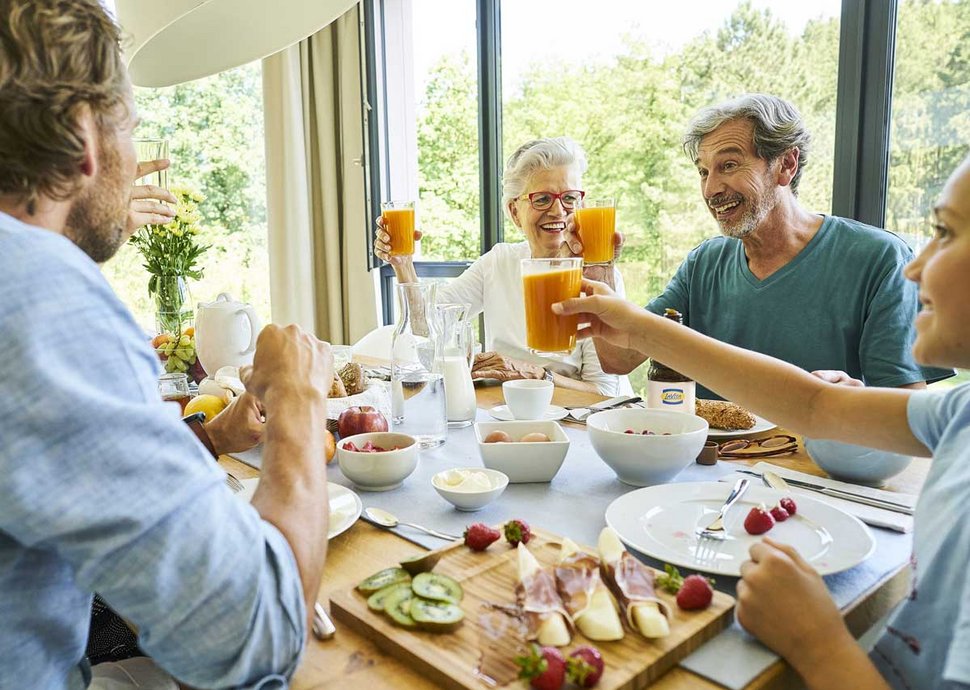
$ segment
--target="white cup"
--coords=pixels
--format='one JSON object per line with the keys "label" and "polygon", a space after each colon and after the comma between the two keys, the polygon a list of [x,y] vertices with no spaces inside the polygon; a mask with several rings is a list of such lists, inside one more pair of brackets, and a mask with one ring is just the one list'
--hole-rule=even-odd
{"label": "white cup", "polygon": [[551,402],[554,386],[552,381],[543,380],[524,379],[503,382],[503,394],[507,405],[515,420],[535,420],[543,418]]}

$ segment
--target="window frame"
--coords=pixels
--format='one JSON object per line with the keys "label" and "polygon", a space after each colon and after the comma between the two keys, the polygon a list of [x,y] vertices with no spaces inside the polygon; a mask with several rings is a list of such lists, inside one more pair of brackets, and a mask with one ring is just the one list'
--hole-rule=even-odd
{"label": "window frame", "polygon": [[[833,177],[832,213],[882,228],[885,221],[889,163],[889,152],[897,13],[897,0],[842,0],[840,22],[839,69],[837,88],[835,158]],[[482,255],[504,239],[503,211],[501,207],[502,137],[501,57],[501,0],[476,0],[476,13],[481,209],[481,251]],[[368,141],[367,172],[369,188],[382,192],[371,196],[369,228],[380,212],[380,199],[385,197],[391,173],[387,155],[387,102],[384,70],[386,62],[379,39],[386,0],[364,0],[364,16],[367,57],[366,128]],[[393,323],[392,269],[373,258],[373,232],[366,233],[371,267],[380,267],[382,311],[385,324]],[[471,262],[414,262],[418,277],[457,277]]]}

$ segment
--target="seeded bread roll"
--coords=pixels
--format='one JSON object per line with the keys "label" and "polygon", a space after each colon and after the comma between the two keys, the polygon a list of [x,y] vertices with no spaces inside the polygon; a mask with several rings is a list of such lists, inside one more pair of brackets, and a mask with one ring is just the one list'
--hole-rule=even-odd
{"label": "seeded bread roll", "polygon": [[339,371],[338,376],[343,382],[347,395],[354,395],[363,392],[366,387],[366,379],[363,367],[358,363],[351,362],[346,365]]}
{"label": "seeded bread roll", "polygon": [[334,375],[328,397],[331,398],[340,398],[345,397],[348,395],[343,382],[339,375]]}
{"label": "seeded bread roll", "polygon": [[699,399],[696,402],[696,414],[708,421],[710,427],[726,431],[747,430],[753,428],[756,423],[756,419],[750,412],[731,402]]}

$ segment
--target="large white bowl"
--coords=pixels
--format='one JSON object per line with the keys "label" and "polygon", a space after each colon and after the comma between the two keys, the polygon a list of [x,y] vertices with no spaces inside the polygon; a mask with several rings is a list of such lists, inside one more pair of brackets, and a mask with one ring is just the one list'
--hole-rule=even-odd
{"label": "large white bowl", "polygon": [[[620,481],[635,486],[648,486],[669,481],[696,459],[708,435],[708,423],[698,416],[674,411],[651,409],[619,409],[599,412],[589,416],[586,422],[591,443],[599,456],[616,474]],[[641,435],[642,430],[651,430],[653,435]],[[624,433],[631,428],[635,433]]]}
{"label": "large white bowl", "polygon": [[[479,510],[498,498],[504,491],[509,482],[509,478],[502,472],[486,468],[454,468],[436,473],[432,478],[432,485],[441,497],[454,505],[457,510],[470,512]],[[483,473],[488,477],[490,487],[486,489],[470,491],[466,490],[458,490],[443,483],[447,472],[465,470]]]}
{"label": "large white bowl", "polygon": [[[569,439],[558,423],[553,421],[531,420],[529,421],[479,422],[475,424],[475,431],[482,460],[485,467],[504,473],[511,483],[550,482],[561,467],[569,447]],[[484,439],[494,430],[502,430],[509,434],[513,442],[507,443],[485,443]],[[518,442],[525,434],[540,432],[546,434],[551,440],[547,442]]]}
{"label": "large white bowl", "polygon": [[[414,438],[410,435],[391,432],[370,432],[343,438],[337,442],[337,459],[342,473],[361,489],[369,491],[384,491],[396,488],[416,469],[418,458],[418,447]],[[351,441],[358,449],[368,441],[379,447],[399,449],[373,453],[348,450],[344,446]]]}
{"label": "large white bowl", "polygon": [[867,484],[879,484],[907,468],[912,461],[913,457],[832,440],[814,439],[805,438],[804,442],[807,453],[821,468],[833,478],[846,481]]}

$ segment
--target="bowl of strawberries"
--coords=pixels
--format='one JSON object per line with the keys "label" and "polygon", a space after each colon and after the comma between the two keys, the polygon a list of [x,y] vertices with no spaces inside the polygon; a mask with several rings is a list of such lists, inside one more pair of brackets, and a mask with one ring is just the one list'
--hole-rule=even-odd
{"label": "bowl of strawberries", "polygon": [[417,444],[415,438],[406,434],[387,432],[370,432],[342,438],[337,443],[337,460],[342,473],[360,489],[368,491],[384,491],[397,488],[415,470],[418,460]]}

